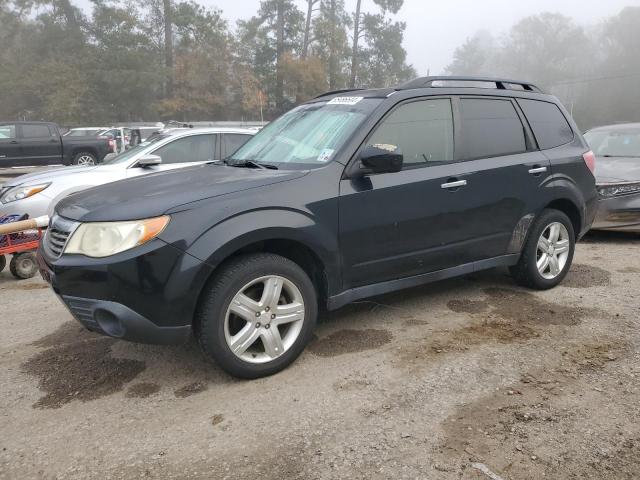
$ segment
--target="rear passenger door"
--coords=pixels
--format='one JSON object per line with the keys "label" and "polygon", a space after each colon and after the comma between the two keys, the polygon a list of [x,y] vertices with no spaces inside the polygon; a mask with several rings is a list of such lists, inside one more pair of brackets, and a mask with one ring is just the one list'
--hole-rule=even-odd
{"label": "rear passenger door", "polygon": [[452,167],[452,177],[466,181],[460,192],[470,205],[476,204],[466,213],[467,221],[461,226],[459,237],[474,246],[466,256],[467,260],[478,261],[513,253],[519,253],[522,236],[518,233],[526,230],[537,209],[544,182],[550,175],[550,162],[538,149],[528,124],[515,100],[502,97],[465,97],[456,98],[460,122],[459,163]]}
{"label": "rear passenger door", "polygon": [[19,132],[21,152],[21,161],[23,165],[48,165],[61,163],[62,155],[62,144],[57,132],[46,124],[37,124],[23,124],[19,125]]}

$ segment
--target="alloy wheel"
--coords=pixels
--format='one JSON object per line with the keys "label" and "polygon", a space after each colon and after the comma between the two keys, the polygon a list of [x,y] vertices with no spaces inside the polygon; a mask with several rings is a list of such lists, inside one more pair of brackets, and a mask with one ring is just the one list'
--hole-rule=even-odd
{"label": "alloy wheel", "polygon": [[91,156],[87,155],[81,155],[77,160],[77,165],[82,166],[86,166],[95,165],[95,161]]}
{"label": "alloy wheel", "polygon": [[305,310],[304,300],[300,289],[291,281],[281,276],[271,275],[253,280],[240,289],[231,301],[226,313],[224,327],[225,340],[231,351],[242,360],[251,363],[266,363],[274,360],[284,354],[295,342],[299,336],[304,322]]}
{"label": "alloy wheel", "polygon": [[540,236],[537,246],[537,268],[542,277],[548,280],[552,280],[559,276],[563,271],[567,263],[570,251],[571,242],[567,228],[562,223],[554,222],[547,226]]}

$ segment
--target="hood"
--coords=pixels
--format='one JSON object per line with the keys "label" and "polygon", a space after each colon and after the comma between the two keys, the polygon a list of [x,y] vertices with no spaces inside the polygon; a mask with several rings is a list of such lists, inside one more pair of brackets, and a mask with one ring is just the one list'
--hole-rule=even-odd
{"label": "hood", "polygon": [[596,183],[632,182],[636,181],[640,182],[640,158],[628,157],[604,157],[598,156],[596,160]]}
{"label": "hood", "polygon": [[16,186],[26,184],[31,185],[50,182],[54,179],[65,176],[81,173],[83,174],[94,170],[98,168],[105,168],[100,166],[75,166],[71,167],[61,167],[48,169],[10,179],[5,182],[5,186]]}
{"label": "hood", "polygon": [[70,195],[57,204],[56,212],[63,217],[82,222],[121,221],[147,218],[161,215],[171,209],[196,201],[303,177],[308,171],[275,170],[240,168],[214,164],[206,164],[192,167],[166,171],[103,185]]}

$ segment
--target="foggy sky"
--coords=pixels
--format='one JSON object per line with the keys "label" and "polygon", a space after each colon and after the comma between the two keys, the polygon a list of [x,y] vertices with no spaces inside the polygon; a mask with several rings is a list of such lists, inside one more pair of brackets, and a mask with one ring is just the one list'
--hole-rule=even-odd
{"label": "foggy sky", "polygon": [[[439,74],[451,62],[453,51],[478,30],[485,29],[496,35],[506,31],[521,18],[544,11],[559,13],[573,18],[580,23],[593,23],[604,17],[616,14],[625,6],[640,6],[640,0],[443,0],[405,0],[404,5],[396,18],[407,23],[407,27],[404,44],[408,54],[408,61],[424,76],[430,68],[431,74]],[[235,21],[257,11],[259,0],[200,0],[204,5],[220,7],[231,25],[235,25]],[[350,13],[355,10],[355,0],[346,0],[347,9]],[[373,0],[363,0],[363,9],[373,9]],[[297,0],[298,5],[306,12],[303,1]]]}
{"label": "foggy sky", "polygon": [[[431,74],[440,74],[451,61],[454,50],[477,31],[482,29],[487,30],[496,37],[505,32],[514,24],[523,17],[546,11],[558,13],[571,17],[581,24],[593,24],[605,17],[615,15],[625,6],[640,6],[640,0],[441,0],[405,0],[405,4],[396,18],[407,22],[407,27],[404,44],[408,54],[408,61],[424,76],[429,69]],[[222,9],[224,16],[235,29],[236,20],[249,18],[256,13],[260,0],[196,0],[201,4]],[[349,13],[355,10],[355,0],[345,0]],[[363,9],[373,9],[373,0],[363,0]],[[89,0],[74,0],[79,6],[89,7]],[[302,10],[306,12],[304,0],[295,0]]]}

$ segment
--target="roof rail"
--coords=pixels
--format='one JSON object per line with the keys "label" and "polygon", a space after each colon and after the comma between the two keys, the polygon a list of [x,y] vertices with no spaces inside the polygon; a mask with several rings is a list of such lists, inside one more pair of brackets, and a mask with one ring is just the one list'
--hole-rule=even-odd
{"label": "roof rail", "polygon": [[361,91],[365,89],[359,88],[348,88],[346,89],[340,89],[327,92],[321,94],[314,98],[315,99],[320,98],[331,95],[336,94],[346,93],[356,91]]}
{"label": "roof rail", "polygon": [[526,91],[542,93],[541,89],[532,83],[515,80],[497,78],[474,76],[429,76],[415,79],[398,86],[395,90],[405,90],[419,88],[432,87],[434,82],[472,82],[495,83],[496,89],[505,90],[514,90],[511,85],[517,85],[521,87]]}

